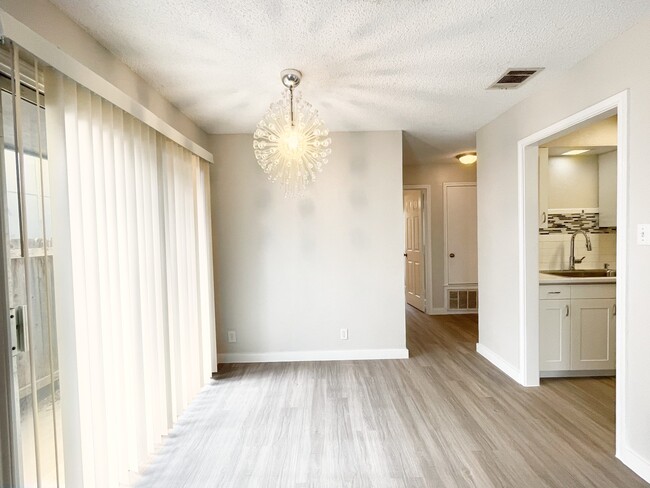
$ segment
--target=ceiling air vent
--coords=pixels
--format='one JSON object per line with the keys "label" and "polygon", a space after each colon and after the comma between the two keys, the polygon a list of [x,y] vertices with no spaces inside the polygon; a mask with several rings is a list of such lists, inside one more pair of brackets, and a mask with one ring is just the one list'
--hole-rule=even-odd
{"label": "ceiling air vent", "polygon": [[495,83],[488,87],[488,89],[512,89],[517,88],[543,70],[545,68],[511,68],[504,73]]}

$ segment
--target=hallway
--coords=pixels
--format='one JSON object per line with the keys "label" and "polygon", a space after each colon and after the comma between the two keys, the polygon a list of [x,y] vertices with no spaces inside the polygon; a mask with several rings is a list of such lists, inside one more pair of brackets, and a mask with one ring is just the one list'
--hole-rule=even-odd
{"label": "hallway", "polygon": [[540,388],[522,388],[474,352],[477,339],[477,316],[427,316],[407,306],[407,342],[412,358],[408,360],[323,362],[222,365],[214,381],[204,389],[185,412],[137,487],[217,487],[221,488],[270,487],[488,487],[638,487],[649,486],[614,458],[615,385],[612,379],[545,380]]}

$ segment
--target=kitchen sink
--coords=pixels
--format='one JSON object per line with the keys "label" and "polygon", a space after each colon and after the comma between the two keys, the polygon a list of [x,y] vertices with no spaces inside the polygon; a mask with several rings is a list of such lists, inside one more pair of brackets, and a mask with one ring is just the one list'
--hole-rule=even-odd
{"label": "kitchen sink", "polygon": [[547,274],[558,276],[567,277],[583,278],[604,277],[616,277],[616,270],[598,269],[577,269],[575,270],[544,270],[540,272]]}

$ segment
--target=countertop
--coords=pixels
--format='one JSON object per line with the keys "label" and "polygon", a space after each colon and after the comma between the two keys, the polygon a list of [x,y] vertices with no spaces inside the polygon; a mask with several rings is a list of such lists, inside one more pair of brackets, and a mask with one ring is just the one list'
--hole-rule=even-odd
{"label": "countertop", "polygon": [[616,284],[616,277],[566,277],[553,275],[549,274],[539,273],[539,284],[542,285],[571,284]]}

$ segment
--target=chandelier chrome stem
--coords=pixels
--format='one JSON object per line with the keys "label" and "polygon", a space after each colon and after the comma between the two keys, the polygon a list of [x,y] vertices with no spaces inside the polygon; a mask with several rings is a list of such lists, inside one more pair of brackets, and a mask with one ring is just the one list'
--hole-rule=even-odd
{"label": "chandelier chrome stem", "polygon": [[289,86],[290,96],[290,119],[291,127],[294,127],[294,111],[293,92],[293,86]]}

